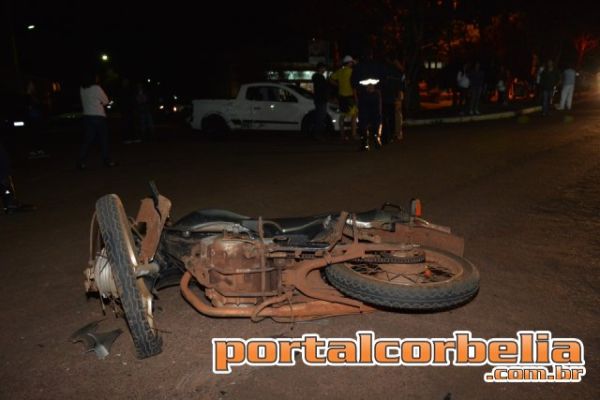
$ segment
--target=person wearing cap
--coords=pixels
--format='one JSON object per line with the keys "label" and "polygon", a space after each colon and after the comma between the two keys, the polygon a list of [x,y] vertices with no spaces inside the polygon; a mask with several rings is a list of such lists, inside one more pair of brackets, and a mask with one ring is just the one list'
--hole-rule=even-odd
{"label": "person wearing cap", "polygon": [[355,98],[358,108],[358,129],[361,142],[360,151],[367,151],[373,148],[377,149],[381,147],[381,116],[382,112],[381,93],[379,82],[382,80],[382,70],[380,64],[375,61],[371,49],[365,51],[364,55],[356,66],[352,69],[351,82]]}
{"label": "person wearing cap", "polygon": [[356,138],[357,121],[356,120],[358,112],[354,98],[353,89],[351,83],[352,68],[355,62],[353,58],[349,55],[346,55],[342,60],[342,66],[331,75],[330,82],[337,87],[340,110],[344,116],[339,120],[341,138],[345,140],[349,138],[345,135],[345,124],[346,118],[350,118],[351,122],[351,138]]}

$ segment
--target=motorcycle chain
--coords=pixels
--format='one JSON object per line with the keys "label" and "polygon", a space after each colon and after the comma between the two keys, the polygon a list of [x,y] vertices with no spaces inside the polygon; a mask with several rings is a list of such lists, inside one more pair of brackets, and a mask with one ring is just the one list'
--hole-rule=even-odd
{"label": "motorcycle chain", "polygon": [[349,261],[352,264],[414,264],[421,263],[425,261],[424,255],[417,255],[410,257],[395,257],[391,256],[389,257],[365,257]]}

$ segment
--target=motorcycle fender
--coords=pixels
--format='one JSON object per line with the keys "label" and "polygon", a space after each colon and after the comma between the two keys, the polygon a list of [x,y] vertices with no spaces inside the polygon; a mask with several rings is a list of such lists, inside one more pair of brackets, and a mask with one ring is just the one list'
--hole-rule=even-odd
{"label": "motorcycle fender", "polygon": [[464,240],[462,237],[435,229],[424,227],[396,224],[395,231],[393,232],[382,231],[378,232],[383,242],[402,243],[411,243],[436,248],[447,251],[458,256],[462,257],[464,252]]}
{"label": "motorcycle fender", "polygon": [[146,233],[141,243],[139,258],[142,263],[147,263],[152,260],[157,250],[163,228],[166,221],[169,216],[171,205],[170,200],[163,196],[159,196],[158,203],[155,207],[154,200],[147,198],[142,200],[136,219],[136,224],[143,223],[146,225]]}

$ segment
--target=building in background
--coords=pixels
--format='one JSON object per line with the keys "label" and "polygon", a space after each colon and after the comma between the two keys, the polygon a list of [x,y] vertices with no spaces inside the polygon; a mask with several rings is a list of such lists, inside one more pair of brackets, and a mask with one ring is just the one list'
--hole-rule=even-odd
{"label": "building in background", "polygon": [[316,65],[321,62],[327,66],[326,77],[328,77],[333,69],[332,60],[332,47],[330,41],[312,39],[308,44],[307,58],[305,61],[287,62],[272,63],[265,72],[265,77],[267,80],[285,82],[296,84],[306,90],[313,91],[312,76],[316,71]]}

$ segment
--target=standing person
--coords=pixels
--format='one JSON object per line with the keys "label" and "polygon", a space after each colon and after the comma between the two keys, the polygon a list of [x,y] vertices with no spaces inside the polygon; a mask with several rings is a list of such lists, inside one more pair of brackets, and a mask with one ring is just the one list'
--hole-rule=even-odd
{"label": "standing person", "polygon": [[505,106],[508,104],[507,99],[508,98],[507,94],[508,86],[507,88],[508,82],[508,74],[504,66],[501,66],[498,75],[498,79],[496,85],[497,93],[498,91],[497,103],[503,106]]}
{"label": "standing person", "polygon": [[560,79],[560,76],[558,72],[554,67],[553,61],[549,60],[540,76],[540,86],[542,93],[542,115],[547,116],[549,113],[550,106],[552,103],[552,98],[554,94],[554,90]]}
{"label": "standing person", "polygon": [[469,90],[470,94],[469,109],[469,115],[474,115],[472,114],[480,115],[479,107],[484,84],[485,76],[481,68],[479,63],[477,61],[474,66],[473,70],[470,72],[469,77],[470,85]]}
{"label": "standing person", "polygon": [[358,128],[361,141],[360,151],[367,151],[373,148],[380,148],[381,144],[380,139],[382,105],[381,98],[380,83],[382,75],[381,67],[374,61],[372,51],[367,50],[359,62],[353,69],[351,81],[358,108]]}
{"label": "standing person", "polygon": [[569,68],[565,69],[562,75],[562,84],[561,97],[560,101],[559,110],[563,110],[567,107],[567,110],[571,110],[573,96],[576,77],[577,73],[572,67],[567,67]]}
{"label": "standing person", "polygon": [[[149,94],[142,83],[138,83],[135,97],[136,111],[138,118],[139,129],[142,139],[148,139],[154,135],[154,123],[151,108],[151,100]],[[140,141],[138,138],[136,142]]]}
{"label": "standing person", "polygon": [[31,79],[28,83],[26,90],[27,106],[27,125],[29,133],[30,133],[29,138],[32,149],[29,153],[28,159],[45,158],[50,157],[44,149],[42,129],[43,119],[42,103],[40,95],[34,82]]}
{"label": "standing person", "polygon": [[464,64],[462,68],[458,71],[456,80],[458,92],[459,96],[457,104],[461,115],[463,115],[467,109],[468,105],[467,97],[470,85],[469,75],[469,68],[468,64]]}
{"label": "standing person", "polygon": [[395,119],[394,134],[395,140],[399,141],[403,139],[403,118],[404,102],[406,87],[406,75],[404,65],[397,58],[394,62],[396,67],[401,74],[401,80],[399,83],[399,91],[394,104],[395,112]]}
{"label": "standing person", "polygon": [[487,73],[485,73],[484,83],[482,93],[481,99],[480,103],[491,103],[491,99],[493,95],[497,93],[497,84],[499,80],[500,72],[498,67],[494,61],[492,61],[487,68]]}
{"label": "standing person", "polygon": [[326,131],[327,105],[329,96],[328,85],[327,81],[324,75],[326,68],[325,63],[317,63],[317,71],[313,74],[312,79],[314,94],[314,103],[315,107],[314,114],[314,131],[311,133],[316,137],[320,137]]}
{"label": "standing person", "polygon": [[456,80],[456,74],[458,71],[454,64],[446,64],[441,71],[441,88],[447,91],[451,96],[451,109],[457,109],[458,105],[458,92]]}
{"label": "standing person", "polygon": [[537,71],[535,81],[535,94],[539,101],[542,101],[541,77],[545,69],[545,65],[540,65]]}
{"label": "standing person", "polygon": [[[383,73],[383,79],[381,83],[382,117],[382,134],[381,141],[383,145],[392,143],[394,139],[401,140],[401,135],[402,113],[401,115],[402,98],[404,87],[404,77],[399,60],[390,61],[384,66]],[[397,134],[397,124],[401,124],[399,134]],[[400,110],[400,117],[398,121],[397,119],[398,109]]]}
{"label": "standing person", "polygon": [[340,135],[343,140],[347,140],[348,138],[345,133],[345,126],[346,118],[349,118],[351,122],[351,138],[356,138],[357,124],[356,117],[357,119],[358,110],[355,103],[351,81],[352,70],[355,63],[354,59],[350,55],[346,55],[342,61],[342,67],[333,73],[330,78],[330,82],[337,87],[339,104],[342,115],[339,122]]}
{"label": "standing person", "polygon": [[86,161],[92,145],[97,139],[100,143],[103,161],[106,167],[113,167],[117,164],[109,158],[108,138],[108,128],[106,114],[104,107],[109,103],[108,97],[103,90],[98,84],[98,76],[92,73],[89,77],[85,77],[80,88],[80,94],[83,111],[83,121],[85,134],[83,144],[81,148],[77,166],[81,170],[86,169]]}

